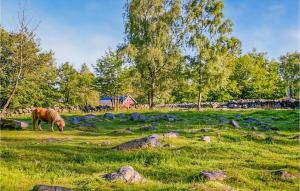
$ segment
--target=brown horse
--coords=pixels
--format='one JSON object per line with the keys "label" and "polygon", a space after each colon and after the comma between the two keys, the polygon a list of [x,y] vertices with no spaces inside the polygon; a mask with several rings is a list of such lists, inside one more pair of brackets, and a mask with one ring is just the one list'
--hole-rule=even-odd
{"label": "brown horse", "polygon": [[[49,122],[50,124],[51,130],[54,131],[53,126],[56,121],[59,131],[63,131],[63,127],[65,126],[65,123],[63,119],[58,113],[58,112],[52,109],[38,108],[37,108],[32,111],[33,131],[34,130],[36,130],[36,126],[39,130],[42,130],[41,125],[41,121]],[[36,124],[37,123],[39,124]]]}

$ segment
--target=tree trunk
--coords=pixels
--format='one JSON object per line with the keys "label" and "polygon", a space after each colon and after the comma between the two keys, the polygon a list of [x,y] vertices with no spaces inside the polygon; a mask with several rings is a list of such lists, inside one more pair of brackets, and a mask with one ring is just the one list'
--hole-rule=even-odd
{"label": "tree trunk", "polygon": [[152,91],[150,95],[152,96],[150,96],[151,104],[150,108],[152,109],[154,106],[154,92]]}
{"label": "tree trunk", "polygon": [[201,90],[198,90],[198,105],[197,110],[199,111],[203,111],[202,108],[201,104],[202,96]]}
{"label": "tree trunk", "polygon": [[152,104],[151,101],[151,94],[152,93],[148,92],[148,97],[147,95],[148,99],[148,103],[150,109]]}
{"label": "tree trunk", "polygon": [[21,37],[20,54],[20,63],[19,70],[17,75],[16,82],[14,86],[13,90],[4,106],[3,105],[2,112],[0,114],[0,118],[3,118],[4,116],[4,114],[7,109],[7,108],[12,100],[12,99],[16,92],[18,85],[21,75],[23,66],[23,33]]}

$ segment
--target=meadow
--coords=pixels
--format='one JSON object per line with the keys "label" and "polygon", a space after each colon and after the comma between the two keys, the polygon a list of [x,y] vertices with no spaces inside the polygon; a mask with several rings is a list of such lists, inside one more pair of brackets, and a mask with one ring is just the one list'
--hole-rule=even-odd
{"label": "meadow", "polygon": [[[1,144],[0,177],[1,191],[29,191],[37,184],[59,185],[82,191],[97,190],[193,190],[223,191],[238,190],[252,191],[275,190],[286,191],[299,190],[299,173],[300,169],[299,158],[299,138],[295,138],[299,133],[299,110],[207,110],[203,112],[189,111],[180,111],[152,110],[154,111],[139,111],[147,116],[153,116],[165,113],[176,115],[179,120],[173,121],[159,120],[155,126],[156,130],[146,131],[139,129],[153,122],[136,122],[120,118],[112,119],[103,119],[103,113],[93,113],[97,116],[92,119],[86,119],[84,123],[94,123],[95,127],[86,127],[82,124],[75,125],[70,123],[71,117],[87,115],[83,113],[62,114],[66,122],[66,127],[63,133],[59,132],[55,127],[55,132],[51,132],[48,124],[42,123],[43,131],[32,131],[32,125],[26,130],[15,131],[1,130]],[[176,138],[160,138],[161,143],[172,145],[169,147],[139,149],[129,150],[115,150],[115,146],[124,142],[154,134],[161,134],[175,130],[180,136]],[[146,179],[145,183],[131,184],[104,180],[101,175],[113,172],[125,165],[130,165]],[[223,181],[208,181],[199,176],[201,170],[223,170],[228,177]],[[283,170],[295,175],[294,179],[287,179],[271,174],[276,170]],[[235,128],[226,122],[232,119],[237,120],[242,128]],[[246,118],[257,119],[261,124],[250,124],[246,122]],[[19,120],[31,122],[30,116],[15,117]],[[202,140],[202,136],[210,136],[211,142],[207,143]],[[269,129],[263,129],[264,123]],[[130,112],[124,112],[128,116]]]}

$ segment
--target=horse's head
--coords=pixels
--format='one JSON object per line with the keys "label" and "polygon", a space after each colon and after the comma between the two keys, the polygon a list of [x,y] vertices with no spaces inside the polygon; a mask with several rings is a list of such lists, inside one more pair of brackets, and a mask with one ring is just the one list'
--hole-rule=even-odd
{"label": "horse's head", "polygon": [[61,117],[61,119],[57,121],[57,125],[60,132],[61,131],[62,132],[65,125],[65,123],[63,119]]}

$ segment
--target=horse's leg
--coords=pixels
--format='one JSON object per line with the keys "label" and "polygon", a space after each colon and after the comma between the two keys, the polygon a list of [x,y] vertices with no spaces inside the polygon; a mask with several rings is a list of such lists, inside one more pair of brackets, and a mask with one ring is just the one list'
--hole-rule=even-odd
{"label": "horse's leg", "polygon": [[41,124],[41,120],[39,118],[38,123],[38,128],[41,132],[42,131]]}
{"label": "horse's leg", "polygon": [[51,131],[54,132],[53,125],[54,127],[54,120],[50,120],[50,123]]}
{"label": "horse's leg", "polygon": [[36,119],[34,115],[32,115],[32,119],[33,129],[35,132],[36,128]]}

